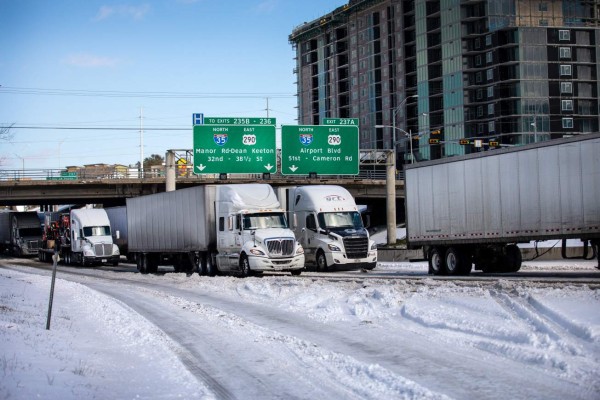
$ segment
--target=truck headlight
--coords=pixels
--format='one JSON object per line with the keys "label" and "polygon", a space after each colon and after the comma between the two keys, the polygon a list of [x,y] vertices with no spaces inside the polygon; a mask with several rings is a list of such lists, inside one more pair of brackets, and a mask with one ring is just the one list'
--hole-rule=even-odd
{"label": "truck headlight", "polygon": [[334,244],[330,244],[332,243],[328,244],[328,248],[332,251],[341,251],[340,247]]}
{"label": "truck headlight", "polygon": [[299,243],[298,246],[296,250],[296,255],[299,255],[304,254],[304,250],[302,246]]}
{"label": "truck headlight", "polygon": [[256,256],[264,256],[265,254],[264,252],[256,248],[253,248],[249,250],[250,253]]}
{"label": "truck headlight", "polygon": [[372,243],[370,249],[373,250],[377,250],[377,243],[373,242]]}

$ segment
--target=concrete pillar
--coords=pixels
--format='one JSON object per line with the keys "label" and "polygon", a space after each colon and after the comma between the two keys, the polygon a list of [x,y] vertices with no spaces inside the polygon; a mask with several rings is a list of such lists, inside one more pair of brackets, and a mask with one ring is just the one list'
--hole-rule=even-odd
{"label": "concrete pillar", "polygon": [[165,166],[166,182],[166,186],[165,191],[167,192],[176,190],[176,176],[175,157],[175,153],[171,150],[167,150],[165,158]]}
{"label": "concrete pillar", "polygon": [[386,171],[386,199],[387,211],[386,215],[387,221],[387,244],[392,245],[396,243],[396,176],[396,168],[395,155],[393,149],[388,152]]}

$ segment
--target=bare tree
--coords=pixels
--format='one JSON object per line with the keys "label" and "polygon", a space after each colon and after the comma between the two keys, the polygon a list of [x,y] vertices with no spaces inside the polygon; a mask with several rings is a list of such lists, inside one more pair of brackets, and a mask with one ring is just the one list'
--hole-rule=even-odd
{"label": "bare tree", "polygon": [[[0,142],[10,142],[13,138],[15,133],[11,132],[11,129],[14,124],[12,124],[8,126],[0,126]],[[0,165],[4,165],[5,157],[0,156]]]}

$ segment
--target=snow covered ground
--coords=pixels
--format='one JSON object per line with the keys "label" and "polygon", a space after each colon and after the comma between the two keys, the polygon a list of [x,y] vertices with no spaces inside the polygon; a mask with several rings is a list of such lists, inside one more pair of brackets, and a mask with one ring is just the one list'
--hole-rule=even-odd
{"label": "snow covered ground", "polygon": [[[491,283],[474,281],[468,285],[428,278],[396,281],[352,279],[340,282],[285,275],[259,278],[206,277],[171,274],[156,276],[99,269],[86,271],[87,276],[76,276],[59,269],[50,330],[45,330],[50,284],[50,271],[3,263],[0,267],[0,399],[85,399],[161,399],[264,398],[441,399],[448,398],[599,399],[600,391],[600,290],[587,286],[551,285],[501,280]],[[374,271],[426,271],[425,263],[382,264]],[[563,270],[592,270],[594,262],[570,263]],[[167,327],[160,322],[173,316]],[[534,268],[543,268],[549,264],[537,263]]]}

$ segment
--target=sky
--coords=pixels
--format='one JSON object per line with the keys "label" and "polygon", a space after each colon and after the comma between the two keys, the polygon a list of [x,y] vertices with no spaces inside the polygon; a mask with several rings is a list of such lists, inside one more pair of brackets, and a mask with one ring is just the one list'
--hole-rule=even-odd
{"label": "sky", "polygon": [[234,1],[198,0],[115,1],[39,0],[0,0],[0,126],[12,126],[9,140],[0,140],[0,169],[56,169],[68,166],[101,163],[130,165],[140,161],[142,142],[144,158],[154,154],[164,155],[167,149],[192,149],[192,113],[221,117],[276,117],[277,126],[297,124],[295,53],[287,38],[295,27],[315,19],[347,3],[343,0],[250,0]]}

